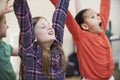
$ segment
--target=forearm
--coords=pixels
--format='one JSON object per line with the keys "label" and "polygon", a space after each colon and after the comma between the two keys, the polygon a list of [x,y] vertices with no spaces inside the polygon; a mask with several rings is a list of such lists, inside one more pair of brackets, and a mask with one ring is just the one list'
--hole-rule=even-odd
{"label": "forearm", "polygon": [[100,16],[102,20],[104,29],[105,32],[106,30],[106,29],[108,22],[110,11],[110,0],[101,0],[100,9]]}
{"label": "forearm", "polygon": [[[30,16],[29,8],[27,3],[26,0],[15,0],[14,3],[13,7],[14,5],[14,11],[18,21],[19,26],[21,30],[24,28],[25,28],[26,25],[22,25],[27,22],[25,22],[26,20],[26,16],[27,18],[29,14]],[[24,29],[24,30],[25,30],[26,29]]]}
{"label": "forearm", "polygon": [[29,48],[30,48],[31,44],[33,44],[34,38],[33,31],[32,22],[32,18],[29,8],[28,4],[26,0],[15,0],[14,5],[14,11],[16,16],[18,20],[18,22],[20,29],[20,46],[23,46],[20,48],[24,48],[21,50],[25,50]]}
{"label": "forearm", "polygon": [[0,12],[0,17],[4,14],[1,10]]}
{"label": "forearm", "polygon": [[67,14],[69,4],[69,0],[59,0],[59,1],[56,7],[55,11],[53,15],[52,24],[53,22],[53,27],[55,30],[55,35],[57,40],[60,45],[62,45],[63,41],[64,27]]}
{"label": "forearm", "polygon": [[4,13],[3,9],[0,9],[0,18]]}
{"label": "forearm", "polygon": [[[70,12],[69,10],[67,14],[66,25],[67,27],[71,33],[73,37],[75,37],[76,39],[80,38],[78,36],[80,29],[79,25],[77,23],[74,18]],[[53,5],[56,6],[58,4],[58,0],[50,0]]]}
{"label": "forearm", "polygon": [[3,4],[3,0],[0,0],[0,17],[4,14],[2,4]]}
{"label": "forearm", "polygon": [[[9,1],[7,0],[0,1],[0,16],[4,15],[4,14],[9,13],[13,11],[13,6],[12,5],[9,5]],[[1,6],[1,4],[3,4],[3,6]],[[3,2],[4,1],[4,2]]]}

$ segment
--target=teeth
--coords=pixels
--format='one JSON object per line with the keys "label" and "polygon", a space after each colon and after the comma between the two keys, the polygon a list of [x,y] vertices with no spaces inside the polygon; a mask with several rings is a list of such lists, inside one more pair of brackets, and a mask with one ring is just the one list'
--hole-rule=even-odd
{"label": "teeth", "polygon": [[47,34],[52,35],[54,33],[51,31]]}

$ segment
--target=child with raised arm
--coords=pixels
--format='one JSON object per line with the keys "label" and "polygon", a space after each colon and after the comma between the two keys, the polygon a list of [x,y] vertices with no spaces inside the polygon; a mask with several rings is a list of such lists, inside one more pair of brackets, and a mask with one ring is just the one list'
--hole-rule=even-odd
{"label": "child with raised arm", "polygon": [[17,17],[20,29],[20,42],[19,46],[20,50],[19,49],[19,54],[22,60],[23,64],[22,68],[23,70],[22,77],[23,79],[21,80],[65,80],[65,60],[64,53],[62,49],[63,39],[64,30],[64,26],[66,18],[69,2],[69,0],[59,0],[59,2],[57,6],[53,15],[52,22],[52,27],[44,17],[36,17],[32,19],[32,18],[28,5],[27,0],[15,0],[14,3],[14,9],[16,17]]}
{"label": "child with raised arm", "polygon": [[[0,10],[0,80],[16,80],[16,75],[13,68],[12,64],[11,64],[10,60],[11,54],[13,56],[17,56],[18,54],[18,50],[14,48],[9,44],[7,44],[4,40],[3,42],[3,37],[4,39],[7,35],[7,32],[8,26],[6,22],[6,19],[5,14],[10,12],[13,11],[12,8],[12,6],[8,6],[8,0],[5,0],[5,4]],[[2,3],[2,2],[1,0],[0,3],[0,7]]]}
{"label": "child with raised arm", "polygon": [[[87,9],[81,10],[76,16],[74,20],[73,16],[69,13],[71,12],[68,12],[67,20],[66,21],[67,27],[71,33],[75,44],[77,48],[77,57],[79,62],[80,72],[83,77],[84,77],[83,80],[114,80],[113,75],[112,77],[114,70],[114,63],[111,48],[109,41],[107,38],[105,33],[109,17],[110,9],[110,0],[101,0],[100,8],[100,12],[99,14],[93,10],[91,9]],[[53,3],[54,4],[56,5],[57,1],[55,0],[51,0]],[[76,18],[76,22],[75,20]]]}

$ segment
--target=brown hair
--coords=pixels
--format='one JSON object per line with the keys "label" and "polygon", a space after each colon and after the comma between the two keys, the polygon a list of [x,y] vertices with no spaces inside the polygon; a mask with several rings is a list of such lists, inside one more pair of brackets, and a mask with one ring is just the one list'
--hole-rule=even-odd
{"label": "brown hair", "polygon": [[[50,73],[51,63],[51,56],[50,51],[42,47],[43,51],[43,55],[42,60],[43,61],[42,66],[42,72],[43,72],[45,76],[50,77],[52,77],[52,74]],[[63,71],[65,72],[66,67],[66,63],[65,60],[66,62],[64,52],[62,48],[63,47],[58,46],[60,45],[55,45],[54,42],[50,49],[56,48],[62,52],[62,59]],[[35,26],[39,20],[40,19],[42,18],[46,19],[43,17],[34,17],[32,20],[33,27],[35,27]],[[21,60],[20,71],[20,76],[22,80],[23,80],[24,71],[23,70],[23,64]]]}
{"label": "brown hair", "polygon": [[[42,66],[42,70],[44,74],[45,75],[49,77],[52,77],[50,73],[50,69],[51,65],[50,67],[51,61],[51,56],[50,51],[46,50],[48,49],[43,48],[43,53],[42,62],[43,60]],[[65,57],[63,49],[58,45],[54,45],[54,43],[51,47],[51,49],[55,48],[59,49],[62,53],[62,56],[63,60],[62,58],[63,62],[62,61],[63,64],[63,69],[65,72],[66,66]],[[39,20],[39,19],[44,18],[46,21],[46,18],[42,17],[34,17],[33,20],[32,25],[33,23],[33,27],[35,27],[35,26]]]}

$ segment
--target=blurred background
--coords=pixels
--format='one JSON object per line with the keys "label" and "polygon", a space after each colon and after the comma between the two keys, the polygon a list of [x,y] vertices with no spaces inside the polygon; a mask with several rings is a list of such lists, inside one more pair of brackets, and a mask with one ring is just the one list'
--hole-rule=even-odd
{"label": "blurred background", "polygon": [[[120,0],[111,0],[111,8],[109,20],[108,30],[110,31],[111,35],[109,38],[110,39],[113,53],[113,55],[115,63],[115,70],[114,75],[116,79],[116,80],[120,80],[120,20],[119,22],[120,16],[120,9],[119,11],[120,5]],[[28,1],[33,18],[35,16],[44,16],[51,24],[52,19],[52,15],[54,10],[54,6],[51,4],[49,0],[28,0]],[[7,36],[4,40],[8,43],[9,43],[14,47],[18,47],[18,37],[19,31],[18,24],[16,18],[14,14],[14,12],[12,12],[6,15],[7,23],[9,27],[8,31]],[[77,53],[76,52],[72,39],[71,35],[67,29],[68,28],[65,28],[65,32],[64,39],[63,48],[65,52],[66,57],[68,64],[67,70],[71,69],[75,69],[77,63],[76,63],[70,59],[70,55],[75,54],[73,53]],[[88,8],[90,8],[98,12],[99,12],[99,8],[100,0],[80,0],[81,4],[81,9]],[[13,66],[16,73],[17,75],[19,72],[19,65],[20,61],[19,57],[11,57],[11,61]],[[68,72],[67,79],[68,80],[80,80],[80,74],[77,73],[79,72],[72,70],[75,72]],[[76,15],[75,8],[75,2],[74,0],[70,0],[69,10],[70,10],[74,17]],[[10,4],[13,4],[13,1],[15,0],[10,0]],[[1,4],[0,9],[3,8],[1,6],[5,3]],[[74,58],[75,60],[75,57]]]}

